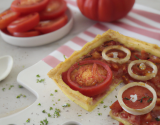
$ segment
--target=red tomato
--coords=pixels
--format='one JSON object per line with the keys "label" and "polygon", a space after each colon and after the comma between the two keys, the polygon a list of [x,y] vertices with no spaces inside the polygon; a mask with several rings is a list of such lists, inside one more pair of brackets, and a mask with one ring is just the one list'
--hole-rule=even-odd
{"label": "red tomato", "polygon": [[17,19],[20,14],[11,10],[12,9],[9,9],[5,11],[0,14],[0,29],[4,29],[5,28],[13,21]]}
{"label": "red tomato", "polygon": [[107,22],[109,22],[117,20],[125,16],[131,9],[135,1],[136,0],[77,0],[77,3],[79,8],[83,15],[93,20]]}
{"label": "red tomato", "polygon": [[65,15],[62,16],[52,20],[44,21],[39,22],[39,23],[35,28],[35,30],[40,31],[42,33],[48,33],[56,30],[62,27],[67,23],[68,19],[69,18]]}
{"label": "red tomato", "polygon": [[65,13],[65,12],[67,8],[66,2],[63,0],[50,0],[50,1],[45,9],[41,12],[40,13],[40,19],[43,20],[49,20],[57,17]]}
{"label": "red tomato", "polygon": [[25,32],[30,30],[34,28],[39,22],[39,14],[37,13],[31,13],[33,14],[29,14],[25,16],[21,17],[14,21],[10,24],[9,24],[7,28],[10,33],[13,34],[13,32]]}
{"label": "red tomato", "polygon": [[119,122],[119,125],[125,125],[123,123]]}
{"label": "red tomato", "polygon": [[44,9],[47,5],[49,1],[50,0],[14,0],[11,5],[11,9],[14,11],[22,13],[25,13],[38,12]]}
{"label": "red tomato", "polygon": [[[80,61],[80,62],[73,65],[68,71],[63,74],[62,75],[64,82],[70,86],[73,90],[77,90],[78,91],[84,95],[89,96],[89,97],[97,95],[102,93],[106,91],[111,83],[112,77],[112,72],[108,65],[105,63],[101,61],[97,60],[86,60],[84,61]],[[93,68],[94,68],[95,64],[98,65],[102,66],[107,72],[107,74],[102,82],[98,84],[91,86],[87,86],[81,85],[71,80],[71,74],[74,69],[78,69],[79,66],[83,66],[82,67],[86,65],[90,65],[88,64],[93,64]],[[93,69],[93,70],[93,74],[95,74],[96,70]],[[97,75],[100,75],[98,72]],[[65,76],[67,73],[67,77]],[[95,76],[95,75],[92,75],[94,76]]]}
{"label": "red tomato", "polygon": [[20,37],[27,37],[38,36],[40,34],[39,31],[30,31],[26,32],[20,32],[22,33],[18,32],[14,32],[13,35],[13,36]]}

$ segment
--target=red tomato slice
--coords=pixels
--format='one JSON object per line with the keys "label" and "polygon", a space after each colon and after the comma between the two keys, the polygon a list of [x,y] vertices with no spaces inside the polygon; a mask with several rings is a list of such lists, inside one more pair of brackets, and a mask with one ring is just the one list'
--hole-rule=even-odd
{"label": "red tomato slice", "polygon": [[42,33],[48,33],[56,30],[62,27],[67,23],[68,19],[69,18],[65,15],[62,16],[57,18],[53,20],[43,21],[39,22],[39,23],[35,28],[35,30],[40,31]]}
{"label": "red tomato slice", "polygon": [[49,20],[60,16],[60,15],[64,14],[67,8],[66,2],[63,0],[50,0],[50,1],[45,9],[41,12],[40,13],[40,19],[43,20]]}
{"label": "red tomato slice", "polygon": [[14,32],[13,35],[13,36],[20,37],[28,37],[37,36],[41,33],[38,31],[30,31],[26,32],[21,32],[23,33],[18,32]]}
{"label": "red tomato slice", "polygon": [[37,12],[42,11],[47,5],[49,1],[50,0],[14,0],[11,5],[11,9],[14,11],[22,13],[26,13]]}
{"label": "red tomato slice", "polygon": [[9,9],[5,11],[0,14],[0,29],[4,29],[5,28],[13,21],[17,19],[20,14],[20,13],[15,12],[10,9]]}
{"label": "red tomato slice", "polygon": [[25,16],[21,17],[14,21],[10,24],[9,24],[7,28],[10,33],[13,34],[13,32],[25,32],[30,30],[34,28],[39,22],[39,14],[37,13],[31,13],[33,14],[29,14]]}
{"label": "red tomato slice", "polygon": [[123,110],[118,101],[118,100],[114,102],[110,107],[110,109],[114,111],[115,112],[119,112],[123,111]]}
{"label": "red tomato slice", "polygon": [[[101,61],[97,60],[84,60],[86,61],[82,61],[73,65],[67,72],[62,74],[63,79],[65,83],[69,85],[73,90],[77,90],[78,91],[84,95],[91,97],[102,93],[106,91],[111,83],[112,77],[112,72],[109,66],[105,63]],[[91,86],[87,86],[81,85],[71,80],[72,78],[71,74],[74,69],[78,69],[80,65],[81,66],[90,65],[90,64],[94,64],[93,65],[93,70],[95,70],[94,68],[96,68],[95,65],[99,65],[104,68],[104,71],[105,69],[107,71],[107,75],[102,79],[104,79],[101,83]],[[95,73],[95,71],[92,72],[97,75],[96,77],[101,74],[99,72]],[[90,79],[90,75],[87,79],[88,80]],[[67,73],[67,77],[65,76]],[[94,75],[93,75],[94,77],[96,76]],[[98,79],[99,81],[99,76]]]}

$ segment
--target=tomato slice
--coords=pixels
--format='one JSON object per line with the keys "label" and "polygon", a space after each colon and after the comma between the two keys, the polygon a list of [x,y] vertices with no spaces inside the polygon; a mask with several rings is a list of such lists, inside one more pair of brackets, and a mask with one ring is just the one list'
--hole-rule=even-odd
{"label": "tomato slice", "polygon": [[37,36],[41,33],[38,31],[29,31],[27,32],[15,32],[14,31],[13,36],[20,37],[28,37]]}
{"label": "tomato slice", "polygon": [[[101,61],[97,60],[84,60],[86,61],[81,61],[73,65],[67,72],[67,73],[62,74],[63,79],[65,83],[69,85],[73,90],[77,90],[78,91],[84,95],[87,96],[92,97],[96,95],[100,94],[106,91],[111,83],[112,79],[112,72],[109,66],[105,63]],[[83,72],[81,74],[73,75],[75,70],[80,70]],[[90,65],[92,65],[93,69],[89,70]],[[103,74],[105,74],[104,69],[107,73],[105,77]],[[74,77],[79,80],[73,80],[73,76]],[[96,82],[96,84],[94,84],[94,79]],[[67,77],[64,75],[67,74]],[[101,77],[101,78],[99,77],[100,75]],[[81,78],[81,79],[78,78],[82,77]],[[85,81],[86,78],[86,83]],[[76,82],[79,81],[81,82]],[[83,84],[80,83],[82,82]],[[97,68],[96,66],[97,64]],[[93,86],[92,84],[93,82]]]}
{"label": "tomato slice", "polygon": [[40,19],[43,20],[49,20],[60,16],[60,15],[64,14],[67,8],[66,2],[63,0],[50,0],[50,1],[45,9],[41,12],[40,13]]}
{"label": "tomato slice", "polygon": [[42,11],[47,5],[49,1],[50,0],[14,0],[11,5],[11,9],[14,11],[22,13],[26,13],[37,12]]}
{"label": "tomato slice", "polygon": [[48,33],[56,30],[62,27],[67,23],[68,19],[69,18],[65,15],[62,16],[52,20],[44,21],[40,21],[39,23],[35,28],[35,30],[40,31],[42,33]]}
{"label": "tomato slice", "polygon": [[5,28],[13,21],[17,19],[20,14],[20,13],[15,12],[10,9],[9,9],[5,11],[0,14],[0,29],[4,29]]}
{"label": "tomato slice", "polygon": [[9,24],[7,28],[10,33],[13,34],[13,32],[25,32],[30,30],[34,28],[39,22],[39,14],[37,13],[31,13],[33,14],[29,14],[25,16],[21,17],[14,21],[10,24]]}

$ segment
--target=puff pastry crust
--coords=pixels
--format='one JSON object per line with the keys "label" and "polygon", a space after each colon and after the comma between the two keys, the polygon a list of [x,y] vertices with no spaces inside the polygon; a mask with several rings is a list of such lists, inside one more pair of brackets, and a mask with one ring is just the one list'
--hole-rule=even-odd
{"label": "puff pastry crust", "polygon": [[[81,50],[77,51],[76,51],[68,58],[63,62],[62,62],[59,64],[54,68],[48,72],[48,76],[53,79],[58,86],[68,98],[69,98],[77,104],[83,108],[88,111],[92,111],[100,102],[116,88],[119,84],[111,84],[110,90],[100,97],[96,103],[95,104],[93,98],[85,96],[77,91],[72,90],[68,85],[63,82],[62,77],[62,73],[68,70],[72,65],[76,63],[77,60],[88,53],[95,48],[103,44],[104,42],[113,40],[121,43],[125,46],[127,47],[131,47],[139,51],[142,50],[144,50],[149,53],[158,57],[160,57],[160,47],[157,46],[157,45],[144,42],[137,39],[126,36],[123,35],[117,32],[112,30],[109,30],[107,31],[101,35],[97,35],[94,40],[85,44]],[[119,83],[121,82],[120,80]]]}

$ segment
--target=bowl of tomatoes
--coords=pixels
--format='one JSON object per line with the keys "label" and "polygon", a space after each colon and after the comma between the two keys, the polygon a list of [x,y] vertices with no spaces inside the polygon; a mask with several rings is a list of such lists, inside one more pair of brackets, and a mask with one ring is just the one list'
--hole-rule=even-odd
{"label": "bowl of tomatoes", "polygon": [[50,43],[55,41],[65,36],[71,29],[73,25],[73,16],[71,11],[67,6],[65,1],[63,0],[36,0],[32,1],[28,0],[14,0],[11,5],[11,7],[7,10],[1,13],[0,16],[1,20],[0,21],[0,34],[4,41],[8,43],[13,45],[25,47],[38,46]]}

